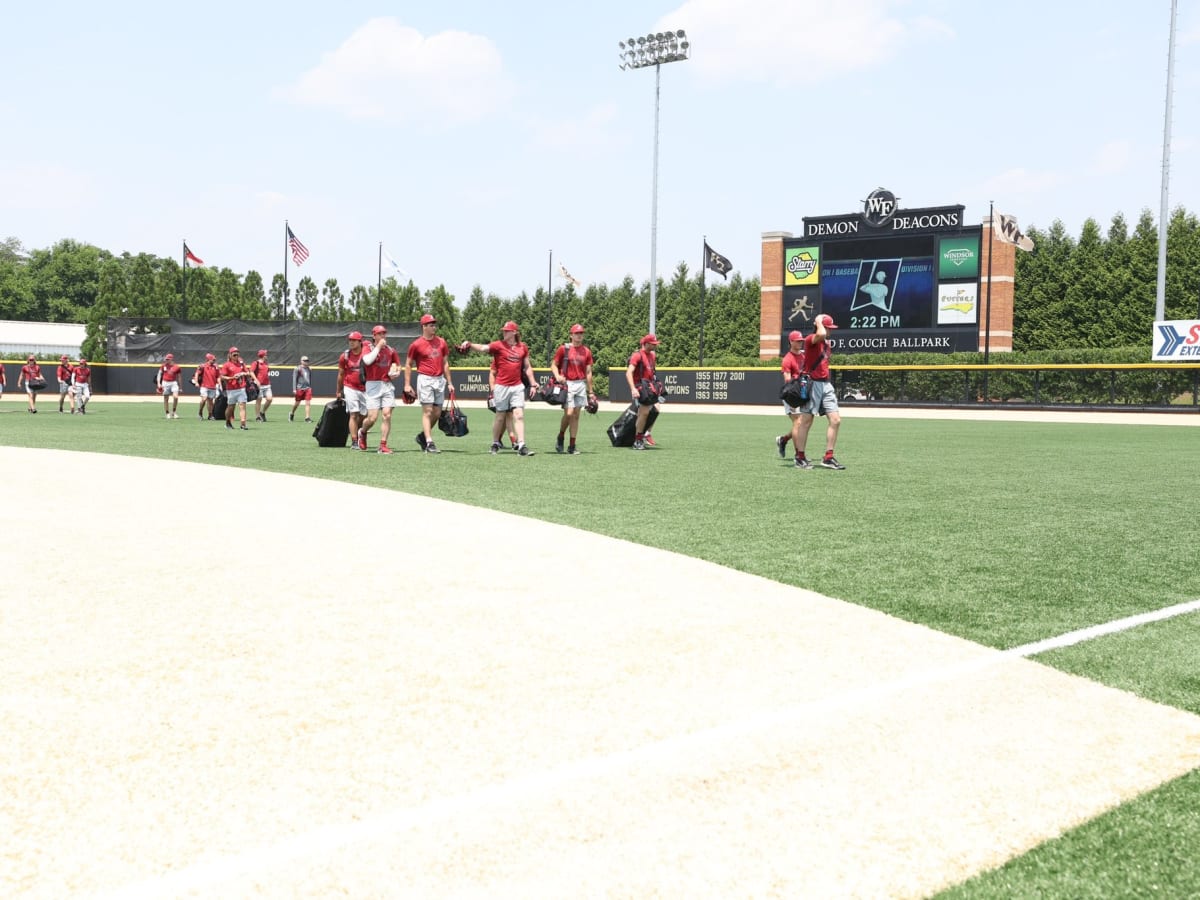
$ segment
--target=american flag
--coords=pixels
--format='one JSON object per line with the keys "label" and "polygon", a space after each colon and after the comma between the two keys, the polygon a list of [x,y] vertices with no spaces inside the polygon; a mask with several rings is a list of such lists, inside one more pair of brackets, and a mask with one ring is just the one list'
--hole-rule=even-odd
{"label": "american flag", "polygon": [[309,256],[309,251],[305,246],[295,235],[289,227],[287,229],[288,244],[292,252],[292,258],[294,263],[298,266],[302,264]]}

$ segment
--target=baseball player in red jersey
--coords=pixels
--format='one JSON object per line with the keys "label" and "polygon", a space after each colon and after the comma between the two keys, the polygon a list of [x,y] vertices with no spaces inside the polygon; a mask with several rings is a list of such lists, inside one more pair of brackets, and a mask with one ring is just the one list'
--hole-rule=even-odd
{"label": "baseball player in red jersey", "polygon": [[522,456],[531,456],[535,453],[526,446],[524,436],[523,410],[526,397],[526,388],[522,378],[523,373],[527,376],[530,386],[528,390],[531,398],[536,391],[536,382],[529,356],[528,346],[519,340],[519,330],[515,321],[508,321],[502,326],[502,339],[485,345],[464,341],[459,346],[460,352],[476,351],[489,353],[492,357],[495,373],[493,439],[490,450],[493,455],[499,452],[507,420],[511,417],[512,428],[517,438],[517,453]]}

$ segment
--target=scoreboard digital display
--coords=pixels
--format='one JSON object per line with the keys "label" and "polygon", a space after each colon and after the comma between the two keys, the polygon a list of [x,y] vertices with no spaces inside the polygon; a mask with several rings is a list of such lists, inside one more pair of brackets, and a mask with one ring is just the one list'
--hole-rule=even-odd
{"label": "scoreboard digital display", "polygon": [[963,225],[962,206],[903,211],[877,202],[858,215],[805,219],[805,237],[784,241],[784,289],[780,352],[787,350],[786,334],[794,329],[810,334],[817,314],[830,314],[838,328],[829,335],[833,351],[870,353],[920,350],[946,352],[978,350],[979,334],[979,264],[981,227]]}

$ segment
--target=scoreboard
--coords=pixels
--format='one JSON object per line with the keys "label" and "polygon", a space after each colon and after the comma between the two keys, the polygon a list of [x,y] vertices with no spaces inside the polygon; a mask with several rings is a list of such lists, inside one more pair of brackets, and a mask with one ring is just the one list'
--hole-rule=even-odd
{"label": "scoreboard", "polygon": [[804,219],[804,236],[784,241],[784,278],[780,352],[788,350],[787,334],[793,330],[811,333],[816,315],[830,314],[838,328],[829,335],[833,352],[864,353],[915,351],[940,352],[975,351],[979,348],[981,226],[964,226],[962,206],[899,210],[892,194],[881,188],[872,193],[860,214]]}

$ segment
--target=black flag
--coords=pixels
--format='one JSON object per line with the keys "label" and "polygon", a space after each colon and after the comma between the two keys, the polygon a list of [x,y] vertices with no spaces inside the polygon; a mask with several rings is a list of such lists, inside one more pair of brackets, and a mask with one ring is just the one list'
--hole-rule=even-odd
{"label": "black flag", "polygon": [[714,271],[722,275],[727,281],[727,274],[732,269],[732,265],[729,259],[720,254],[715,251],[705,242],[704,246],[705,256],[705,267]]}

